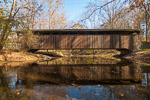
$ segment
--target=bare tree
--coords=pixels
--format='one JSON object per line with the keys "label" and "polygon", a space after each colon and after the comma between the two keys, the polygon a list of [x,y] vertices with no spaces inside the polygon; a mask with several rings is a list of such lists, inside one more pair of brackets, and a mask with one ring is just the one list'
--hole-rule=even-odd
{"label": "bare tree", "polygon": [[104,23],[109,20],[111,23],[112,25],[114,20],[115,19],[112,19],[117,10],[123,7],[122,4],[125,3],[119,0],[108,0],[104,2],[96,1],[98,2],[90,2],[86,9],[88,10],[82,15],[83,17],[80,21],[80,22],[85,23],[91,26],[89,27],[91,28],[100,28],[99,25]]}
{"label": "bare tree", "polygon": [[[0,23],[0,31],[1,35],[0,40],[0,50],[2,50],[6,43],[10,34],[15,31],[20,30],[25,30],[30,34],[31,34],[30,30],[35,29],[49,29],[54,28],[52,29],[62,28],[66,28],[67,24],[67,18],[63,9],[63,0],[48,0],[49,2],[50,3],[46,2],[43,1],[48,1],[46,0],[10,0],[2,0],[1,4],[0,13],[1,11],[0,19],[2,19],[2,21]],[[28,36],[30,35],[26,35],[24,36]],[[2,11],[3,8],[3,13]],[[6,24],[1,24],[4,23]],[[50,21],[47,21],[48,20]],[[28,30],[30,31],[27,31]]]}
{"label": "bare tree", "polygon": [[[115,9],[111,8],[110,7],[109,11],[107,7],[106,9],[108,10],[103,10],[105,11],[105,13],[102,17],[103,22],[104,21],[102,25],[100,25],[104,27],[102,28],[113,29],[130,29],[132,28],[141,29],[141,23],[143,19],[143,13],[138,9],[130,10],[130,8],[127,7],[121,8],[115,11],[110,11]],[[111,6],[115,7],[117,6],[113,5]],[[113,12],[112,16],[111,13],[111,12]]]}
{"label": "bare tree", "polygon": [[44,8],[40,15],[40,18],[38,20],[38,28],[43,29],[61,29],[66,28],[67,24],[68,24],[67,21],[67,17],[66,17],[63,5],[64,1],[62,0],[43,0],[43,2],[40,2],[43,4]]}
{"label": "bare tree", "polygon": [[131,9],[127,3],[128,0],[124,1],[116,0],[106,0],[103,4],[99,1],[95,3],[90,3],[90,5],[88,5],[87,10],[89,12],[85,12],[82,17],[81,22],[84,26],[84,23],[87,27],[90,26],[90,28],[97,28],[114,29],[120,29],[137,28],[141,28],[141,23],[143,20],[143,14],[139,8],[133,9],[131,11]]}
{"label": "bare tree", "polygon": [[5,19],[1,20],[6,23],[3,26],[1,30],[0,45],[0,50],[2,50],[6,43],[8,39],[12,32],[19,30],[26,30],[33,29],[36,15],[39,10],[40,12],[41,5],[35,5],[37,4],[36,0],[35,2],[32,1],[31,3],[29,0],[25,1],[27,0],[13,0],[11,1],[7,0],[3,0],[1,4],[3,6],[1,6],[4,12],[3,12],[5,16]]}

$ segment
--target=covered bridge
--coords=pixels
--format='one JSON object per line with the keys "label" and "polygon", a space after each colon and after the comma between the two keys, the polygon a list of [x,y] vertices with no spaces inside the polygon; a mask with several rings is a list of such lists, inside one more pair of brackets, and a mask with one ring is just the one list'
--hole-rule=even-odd
{"label": "covered bridge", "polygon": [[133,52],[138,50],[139,40],[139,35],[140,31],[139,30],[131,29],[91,29],[53,29],[49,30],[33,30],[34,35],[38,35],[39,39],[37,42],[38,45],[30,49],[33,50],[46,50],[51,49],[49,50],[56,49],[61,49],[59,50],[68,49],[90,49],[115,49],[121,51],[122,54]]}

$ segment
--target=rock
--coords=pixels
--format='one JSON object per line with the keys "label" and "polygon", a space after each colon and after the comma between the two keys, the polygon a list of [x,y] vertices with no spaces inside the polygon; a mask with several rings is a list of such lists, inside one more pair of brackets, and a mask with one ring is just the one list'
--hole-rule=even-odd
{"label": "rock", "polygon": [[53,58],[46,56],[42,58],[44,59],[42,60],[51,60]]}

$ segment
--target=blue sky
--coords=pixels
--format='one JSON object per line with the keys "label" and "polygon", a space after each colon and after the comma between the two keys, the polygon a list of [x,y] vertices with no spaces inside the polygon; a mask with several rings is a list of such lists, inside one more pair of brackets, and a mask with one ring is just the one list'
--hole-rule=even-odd
{"label": "blue sky", "polygon": [[65,7],[66,14],[70,21],[71,20],[76,20],[84,10],[90,0],[65,0],[64,5],[64,9]]}

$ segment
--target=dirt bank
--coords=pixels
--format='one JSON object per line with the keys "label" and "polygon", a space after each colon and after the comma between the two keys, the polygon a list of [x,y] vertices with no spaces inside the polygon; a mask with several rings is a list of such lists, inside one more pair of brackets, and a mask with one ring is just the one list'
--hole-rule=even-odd
{"label": "dirt bank", "polygon": [[130,56],[124,57],[126,58],[137,62],[143,64],[150,64],[150,51],[140,51]]}
{"label": "dirt bank", "polygon": [[36,54],[25,52],[15,52],[7,51],[3,51],[0,55],[0,66],[7,65],[12,66],[16,66],[24,64],[33,63],[38,61],[47,60],[45,59],[49,59],[53,58],[45,55],[37,54]]}
{"label": "dirt bank", "polygon": [[36,61],[41,59],[40,55],[36,55],[31,53],[23,52],[15,52],[5,51],[4,53],[0,55],[0,61],[22,61],[27,62],[32,61]]}

